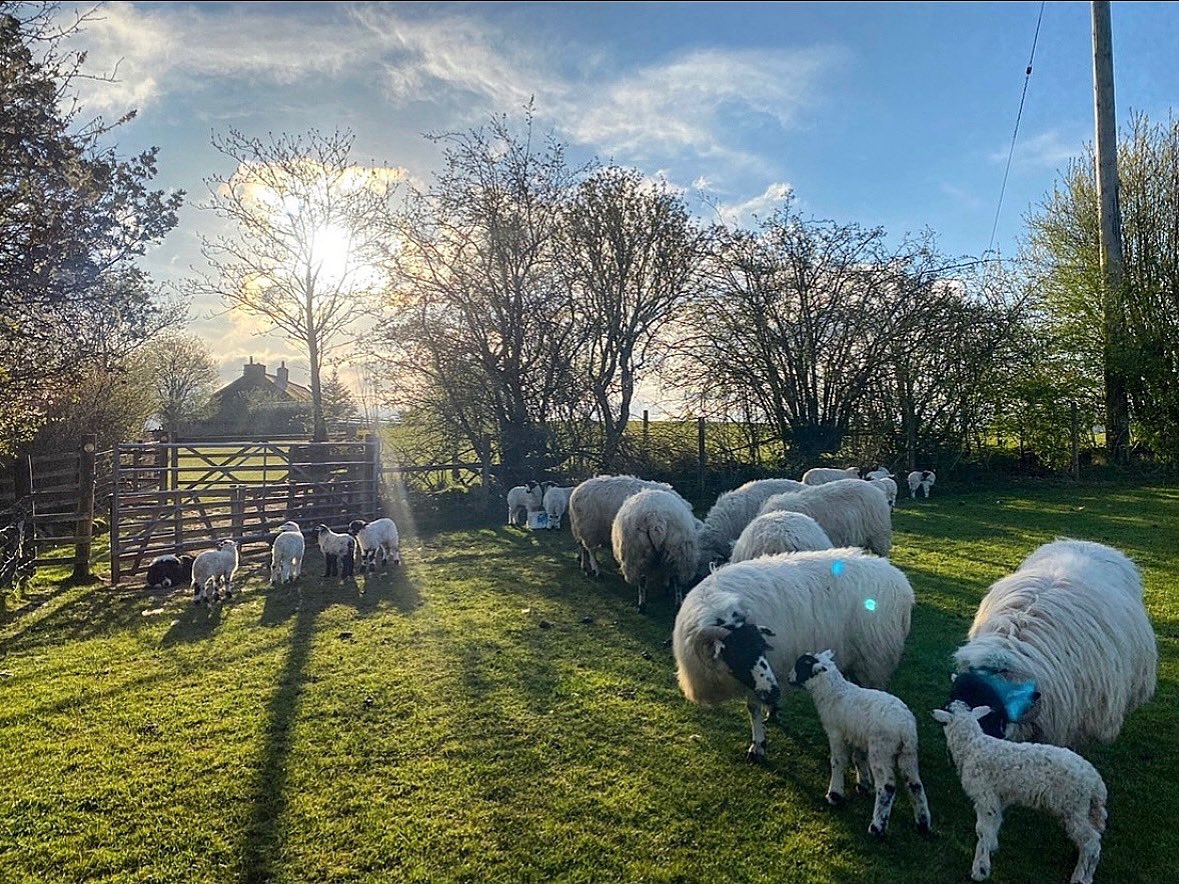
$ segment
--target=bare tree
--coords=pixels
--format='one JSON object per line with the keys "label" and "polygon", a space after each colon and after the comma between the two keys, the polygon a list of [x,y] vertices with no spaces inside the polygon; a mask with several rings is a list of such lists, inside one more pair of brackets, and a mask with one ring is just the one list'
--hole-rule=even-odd
{"label": "bare tree", "polygon": [[391,203],[401,173],[388,167],[358,167],[350,159],[354,136],[350,133],[284,135],[264,141],[230,130],[226,136],[214,136],[213,145],[236,164],[231,175],[206,178],[210,199],[205,206],[234,228],[229,234],[202,238],[203,252],[211,270],[190,282],[192,294],[220,295],[227,305],[267,319],[281,336],[306,348],[310,368],[314,437],[319,442],[327,439],[322,397],[321,368],[331,351],[350,342],[350,326],[366,312],[385,284],[380,269],[391,247]]}
{"label": "bare tree", "polygon": [[195,419],[205,405],[212,386],[219,376],[206,345],[198,336],[171,331],[156,338],[145,348],[142,356],[146,381],[154,392],[156,415],[163,431],[175,433],[184,422]]}
{"label": "bare tree", "polygon": [[630,417],[637,381],[666,351],[666,340],[659,333],[695,292],[707,241],[706,233],[694,222],[681,196],[663,184],[653,183],[634,170],[608,166],[594,172],[578,186],[564,214],[561,232],[563,266],[572,292],[575,315],[578,322],[576,366],[594,403],[594,417],[601,424],[603,441],[599,461],[600,469],[612,470]]}

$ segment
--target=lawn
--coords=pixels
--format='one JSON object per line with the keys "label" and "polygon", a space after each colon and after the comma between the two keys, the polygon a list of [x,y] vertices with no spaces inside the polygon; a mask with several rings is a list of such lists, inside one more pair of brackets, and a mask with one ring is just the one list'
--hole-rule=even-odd
{"label": "lawn", "polygon": [[[612,570],[596,583],[579,573],[567,531],[535,534],[485,523],[419,533],[402,518],[404,569],[346,584],[321,580],[322,560],[312,548],[300,584],[273,590],[256,562],[238,572],[243,593],[220,608],[196,608],[183,596],[40,584],[0,632],[0,882],[20,882],[533,882],[947,882],[967,879],[974,845],[973,817],[928,710],[946,701],[949,653],[961,642],[981,594],[1038,544],[1063,534],[1111,543],[1141,563],[1162,662],[1154,701],[1132,716],[1116,745],[1085,748],[1110,787],[1110,819],[1097,880],[1104,882],[1171,882],[1179,865],[1179,688],[1179,489],[1029,485],[960,493],[938,487],[929,501],[900,501],[894,561],[911,579],[919,601],[904,658],[891,687],[919,716],[921,765],[936,829],[928,840],[916,834],[907,802],[899,801],[883,843],[867,836],[871,800],[856,799],[837,811],[825,805],[826,745],[809,697],[794,692],[769,735],[769,761],[762,767],[743,763],[749,728],[742,705],[709,712],[688,704],[677,689],[668,639],[673,619],[670,602],[656,596],[645,617],[634,611],[635,595]],[[1063,830],[1047,817],[1013,810],[1001,834],[992,881],[1066,882],[1075,857]]]}

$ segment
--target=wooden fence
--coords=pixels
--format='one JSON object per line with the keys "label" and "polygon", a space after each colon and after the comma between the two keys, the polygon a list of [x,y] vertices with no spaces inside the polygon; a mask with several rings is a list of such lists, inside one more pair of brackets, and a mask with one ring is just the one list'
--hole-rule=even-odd
{"label": "wooden fence", "polygon": [[377,441],[309,443],[304,441],[210,442],[203,440],[190,443],[120,444],[114,449],[110,504],[112,585],[144,570],[151,559],[160,554],[207,550],[218,539],[236,539],[244,556],[265,554],[277,527],[287,520],[297,521],[306,532],[322,522],[339,531],[353,518],[374,519],[379,513],[379,445]]}

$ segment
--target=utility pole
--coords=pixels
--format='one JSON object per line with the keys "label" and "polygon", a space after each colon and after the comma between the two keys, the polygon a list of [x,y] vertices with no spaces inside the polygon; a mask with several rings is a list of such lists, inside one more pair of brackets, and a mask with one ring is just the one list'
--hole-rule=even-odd
{"label": "utility pole", "polygon": [[1100,251],[1103,291],[1103,372],[1104,376],[1106,449],[1112,462],[1124,463],[1128,460],[1129,430],[1128,394],[1121,362],[1120,348],[1123,336],[1122,308],[1125,279],[1121,234],[1121,218],[1118,194],[1117,137],[1114,94],[1113,61],[1110,4],[1107,0],[1092,0],[1092,13],[1096,137],[1095,166],[1099,205]]}

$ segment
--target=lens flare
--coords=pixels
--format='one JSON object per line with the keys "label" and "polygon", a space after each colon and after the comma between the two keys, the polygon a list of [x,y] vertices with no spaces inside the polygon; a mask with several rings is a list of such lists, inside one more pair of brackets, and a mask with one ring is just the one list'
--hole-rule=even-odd
{"label": "lens flare", "polygon": [[871,598],[867,598],[864,602],[864,606],[867,611],[872,612],[876,611],[876,600]]}

